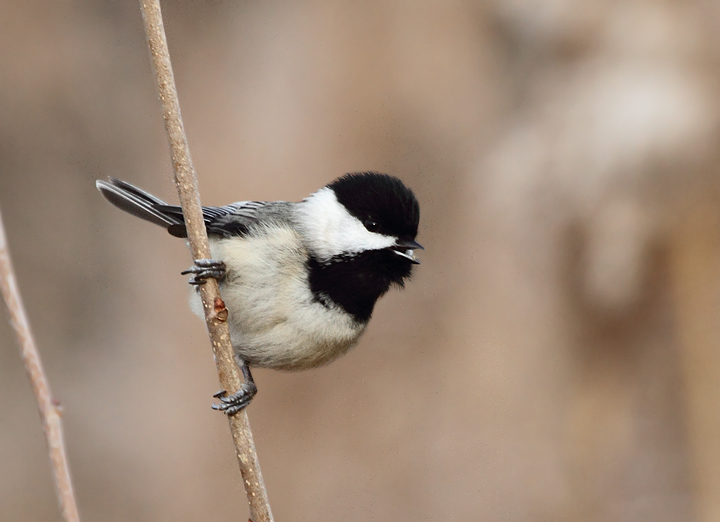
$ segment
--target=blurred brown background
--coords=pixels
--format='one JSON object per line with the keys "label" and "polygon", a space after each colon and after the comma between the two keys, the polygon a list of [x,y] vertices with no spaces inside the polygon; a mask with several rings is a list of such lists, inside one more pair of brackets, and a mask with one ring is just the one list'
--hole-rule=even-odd
{"label": "blurred brown background", "polygon": [[[714,1],[572,0],[231,2],[164,2],[170,50],[204,203],[216,205],[244,199],[300,199],[344,172],[375,169],[399,175],[415,190],[421,203],[422,264],[406,290],[383,297],[362,343],[348,356],[321,370],[295,374],[256,370],[260,392],[249,411],[273,509],[277,521],[720,521],[720,156],[717,145],[720,110],[720,4]],[[63,404],[67,441],[82,515],[86,521],[245,521],[247,512],[226,421],[209,407],[218,385],[203,324],[188,311],[184,270],[191,262],[184,243],[107,205],[94,188],[94,179],[115,175],[175,202],[167,149],[137,3],[133,2],[1,0],[0,17],[0,200],[19,280],[55,394]],[[0,521],[60,521],[36,407],[6,320],[0,323]]]}

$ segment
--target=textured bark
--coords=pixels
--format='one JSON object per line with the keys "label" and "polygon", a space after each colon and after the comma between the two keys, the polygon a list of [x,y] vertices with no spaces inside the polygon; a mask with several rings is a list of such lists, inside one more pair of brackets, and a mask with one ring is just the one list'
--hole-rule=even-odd
{"label": "textured bark", "polygon": [[[181,117],[179,103],[172,70],[159,1],[140,1],[146,34],[157,79],[165,126],[170,146],[175,179],[187,229],[189,243],[193,259],[211,258],[207,235],[202,215],[196,175],[192,163]],[[227,310],[220,296],[216,279],[209,279],[200,289],[208,329],[220,382],[224,390],[230,393],[236,392],[244,380],[234,359],[227,322]],[[244,410],[228,418],[253,522],[268,522],[273,520],[247,415]]]}
{"label": "textured bark", "polygon": [[59,403],[53,397],[42,364],[16,282],[5,235],[3,222],[0,214],[0,287],[9,311],[11,323],[16,333],[20,345],[22,358],[36,397],[48,447],[50,462],[52,467],[58,499],[64,520],[68,522],[79,522],[79,516],[70,475],[63,434]]}

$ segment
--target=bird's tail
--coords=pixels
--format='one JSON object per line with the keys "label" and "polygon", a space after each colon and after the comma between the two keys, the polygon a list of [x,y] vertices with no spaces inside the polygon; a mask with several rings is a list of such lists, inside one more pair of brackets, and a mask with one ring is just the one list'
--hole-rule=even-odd
{"label": "bird's tail", "polygon": [[96,180],[96,187],[109,202],[123,211],[167,229],[169,233],[177,237],[187,237],[184,218],[180,207],[170,205],[150,194],[124,181],[109,177],[108,181]]}

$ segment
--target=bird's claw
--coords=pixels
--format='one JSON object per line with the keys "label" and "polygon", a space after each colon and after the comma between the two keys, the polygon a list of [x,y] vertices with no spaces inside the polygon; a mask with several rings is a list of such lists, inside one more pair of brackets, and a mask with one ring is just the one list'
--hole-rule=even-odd
{"label": "bird's claw", "polygon": [[251,401],[257,392],[257,386],[252,382],[247,382],[242,384],[239,390],[235,394],[228,395],[226,391],[222,390],[212,396],[221,400],[220,404],[212,404],[212,409],[224,412],[227,415],[232,415],[244,409]]}
{"label": "bird's claw", "polygon": [[195,261],[195,265],[181,273],[181,275],[193,274],[189,281],[189,284],[196,285],[201,285],[206,283],[208,278],[214,278],[220,281],[226,276],[226,264],[222,261],[211,259],[199,259]]}

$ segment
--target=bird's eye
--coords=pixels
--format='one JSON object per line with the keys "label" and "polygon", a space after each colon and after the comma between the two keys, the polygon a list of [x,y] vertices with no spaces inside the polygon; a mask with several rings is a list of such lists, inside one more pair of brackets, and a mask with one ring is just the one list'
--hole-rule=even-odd
{"label": "bird's eye", "polygon": [[371,218],[367,218],[363,223],[366,229],[371,232],[376,232],[379,230],[380,226],[376,221]]}

